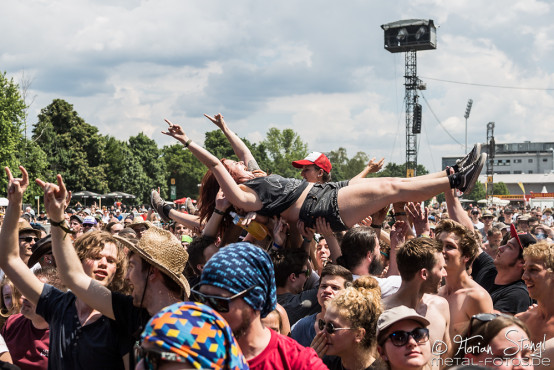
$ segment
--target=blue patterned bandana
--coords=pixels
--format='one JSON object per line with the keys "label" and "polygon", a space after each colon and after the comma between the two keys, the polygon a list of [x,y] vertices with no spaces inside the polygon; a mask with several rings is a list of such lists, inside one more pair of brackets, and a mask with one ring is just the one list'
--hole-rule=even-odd
{"label": "blue patterned bandana", "polygon": [[199,285],[211,285],[229,291],[233,296],[255,285],[242,299],[255,310],[261,312],[261,318],[266,317],[276,306],[276,289],[273,264],[268,254],[260,248],[246,242],[240,242],[231,244],[223,248],[210,258],[204,267]]}
{"label": "blue patterned bandana", "polygon": [[239,370],[248,369],[247,363],[237,343],[227,322],[216,312],[210,307],[194,302],[178,302],[163,309],[151,318],[141,336],[141,344],[150,343],[160,351],[176,354],[196,368],[223,369]]}

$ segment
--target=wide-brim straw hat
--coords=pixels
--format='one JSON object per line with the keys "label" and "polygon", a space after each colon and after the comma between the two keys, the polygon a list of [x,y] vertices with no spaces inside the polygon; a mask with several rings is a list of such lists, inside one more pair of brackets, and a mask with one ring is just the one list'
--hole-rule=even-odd
{"label": "wide-brim straw hat", "polygon": [[155,227],[152,223],[148,221],[144,221],[142,217],[137,217],[133,219],[132,223],[131,223],[125,226],[133,229],[134,231],[135,227],[142,226],[146,226],[146,229],[149,229]]}
{"label": "wide-brim straw hat", "polygon": [[186,298],[190,296],[190,286],[188,281],[183,274],[188,258],[188,254],[180,242],[171,232],[161,229],[150,224],[152,226],[142,234],[142,238],[135,244],[127,239],[115,236],[115,238],[139,256],[149,264],[159,269],[183,288],[186,294]]}
{"label": "wide-brim straw hat", "polygon": [[29,232],[35,234],[36,238],[41,238],[41,234],[40,230],[34,229],[30,224],[30,223],[23,219],[18,220],[18,233],[20,234],[23,232]]}

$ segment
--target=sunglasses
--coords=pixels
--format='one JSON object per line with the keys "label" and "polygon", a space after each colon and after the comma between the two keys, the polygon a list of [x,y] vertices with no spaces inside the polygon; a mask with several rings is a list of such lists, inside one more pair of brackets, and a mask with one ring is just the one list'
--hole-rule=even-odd
{"label": "sunglasses", "polygon": [[166,361],[190,364],[185,358],[175,353],[171,352],[167,352],[152,350],[147,350],[143,348],[140,344],[135,344],[134,349],[135,362],[137,363],[144,359],[144,364],[146,369],[150,370],[154,370],[158,369],[162,361]]}
{"label": "sunglasses", "polygon": [[18,239],[23,240],[28,243],[31,243],[32,241],[36,242],[40,239],[36,237],[32,237],[28,236],[29,237],[21,237]]}
{"label": "sunglasses", "polygon": [[426,328],[414,328],[411,332],[407,332],[402,330],[396,331],[392,333],[387,337],[390,339],[392,344],[397,347],[401,347],[407,344],[411,336],[418,344],[426,343],[429,339],[429,330]]}
{"label": "sunglasses", "polygon": [[491,321],[495,319],[500,316],[510,318],[514,319],[513,318],[513,316],[505,315],[506,314],[486,313],[482,313],[474,315],[473,315],[470,320],[468,333],[467,337],[470,338],[473,330],[473,325],[475,321],[476,320],[482,323],[486,323]]}
{"label": "sunglasses", "polygon": [[305,270],[301,271],[297,273],[297,275],[304,274],[305,274],[307,279],[308,278],[311,276],[311,270],[312,269],[308,268]]}
{"label": "sunglasses", "polygon": [[346,330],[355,329],[353,328],[336,328],[332,322],[325,322],[324,320],[320,319],[319,318],[318,325],[319,329],[322,330],[326,329],[325,330],[328,334],[332,334],[339,330]]}
{"label": "sunglasses", "polygon": [[207,295],[200,292],[195,288],[200,285],[199,284],[191,289],[191,298],[195,301],[207,305],[211,307],[215,310],[220,313],[225,313],[229,312],[229,305],[232,300],[239,298],[243,296],[256,286],[252,286],[230,297],[224,297]]}

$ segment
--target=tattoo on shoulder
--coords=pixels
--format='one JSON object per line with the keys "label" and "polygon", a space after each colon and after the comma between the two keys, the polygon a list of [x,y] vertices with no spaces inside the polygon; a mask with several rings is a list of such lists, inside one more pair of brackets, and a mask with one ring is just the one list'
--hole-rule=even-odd
{"label": "tattoo on shoulder", "polygon": [[253,159],[249,161],[247,165],[247,168],[249,171],[260,170],[260,168],[255,159]]}

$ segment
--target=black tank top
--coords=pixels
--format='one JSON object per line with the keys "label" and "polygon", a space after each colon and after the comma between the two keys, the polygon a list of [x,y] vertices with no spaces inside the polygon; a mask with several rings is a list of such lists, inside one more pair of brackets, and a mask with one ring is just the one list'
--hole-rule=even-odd
{"label": "black tank top", "polygon": [[264,216],[269,216],[278,215],[292,205],[300,196],[303,190],[307,187],[308,183],[306,180],[302,180],[290,178],[285,178],[279,175],[272,174],[268,176],[256,178],[242,184],[256,192],[263,204],[262,209],[256,212]]}

